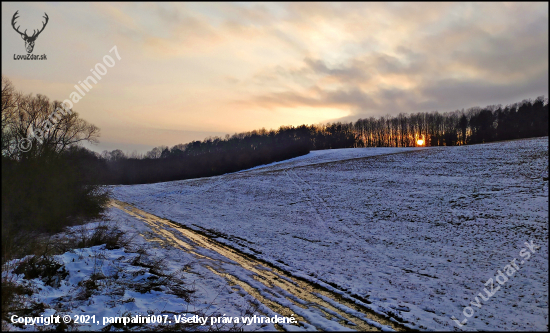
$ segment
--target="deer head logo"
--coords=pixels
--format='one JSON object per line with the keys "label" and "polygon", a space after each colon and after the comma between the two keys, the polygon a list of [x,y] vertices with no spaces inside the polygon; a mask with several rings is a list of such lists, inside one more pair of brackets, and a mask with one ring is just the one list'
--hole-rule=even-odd
{"label": "deer head logo", "polygon": [[45,17],[45,22],[43,22],[43,27],[39,31],[35,30],[33,30],[33,35],[29,37],[26,33],[27,29],[23,33],[19,31],[19,26],[16,28],[15,26],[18,12],[17,10],[13,17],[11,22],[14,29],[14,30],[20,34],[22,38],[25,42],[25,47],[28,54],[32,53],[34,46],[35,40],[44,29],[47,24],[49,19],[46,13],[45,14],[44,19]]}

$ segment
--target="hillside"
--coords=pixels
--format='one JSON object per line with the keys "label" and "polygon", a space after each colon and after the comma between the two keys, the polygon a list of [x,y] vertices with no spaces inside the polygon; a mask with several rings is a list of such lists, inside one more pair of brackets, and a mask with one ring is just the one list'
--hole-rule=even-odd
{"label": "hillside", "polygon": [[[115,305],[101,315],[130,314],[172,314],[181,312],[238,316],[245,312],[271,316],[294,316],[298,321],[297,326],[262,324],[242,326],[244,330],[305,329],[332,330],[402,329],[461,330],[453,318],[470,330],[545,330],[548,318],[548,137],[458,147],[345,149],[318,151],[293,159],[222,176],[154,184],[111,187],[115,198],[108,214],[126,233],[135,233],[135,240],[150,253],[164,259],[167,274],[186,267],[176,282],[197,288],[192,299],[183,300],[173,296],[174,285],[155,291],[127,290],[122,296],[90,296],[89,303],[65,307],[66,314],[81,311],[95,312],[114,297]],[[69,270],[65,291],[48,291],[58,295],[56,299],[41,292],[32,296],[53,305],[65,292],[67,303],[78,281],[83,281],[82,262],[75,266],[69,253],[58,258]],[[135,257],[120,250],[96,249],[84,253],[101,252],[107,263],[100,268],[103,275],[110,277],[119,256]],[[480,296],[490,279],[494,285],[494,295],[484,299]],[[499,271],[509,273],[511,260],[518,268],[500,285]],[[138,278],[143,282],[161,273],[154,271]],[[121,285],[131,285],[127,277],[119,277]],[[106,325],[87,327],[98,330]]]}
{"label": "hillside", "polygon": [[[414,328],[451,329],[455,326],[449,318],[454,316],[462,321],[462,310],[484,287],[484,283],[518,254],[526,242],[533,240],[542,247],[502,291],[476,312],[479,319],[470,319],[466,325],[478,329],[504,329],[508,327],[543,329],[547,318],[547,297],[548,183],[542,179],[548,175],[548,142],[545,138],[456,147],[439,147],[396,154],[386,154],[361,158],[345,159],[341,150],[326,151],[326,162],[315,163],[315,153],[284,164],[205,179],[136,186],[121,186],[114,189],[115,196],[144,210],[197,230],[211,233],[216,239],[256,256],[298,276],[334,286],[338,290],[370,300],[372,309],[384,313],[393,313]],[[339,154],[340,161],[331,161],[330,154]]]}

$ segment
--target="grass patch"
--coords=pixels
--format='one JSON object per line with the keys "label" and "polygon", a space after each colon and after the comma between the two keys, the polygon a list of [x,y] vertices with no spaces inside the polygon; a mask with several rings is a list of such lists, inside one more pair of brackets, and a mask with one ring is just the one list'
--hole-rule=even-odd
{"label": "grass patch", "polygon": [[40,278],[46,285],[58,288],[60,283],[68,274],[63,265],[59,263],[51,256],[43,255],[45,256],[31,256],[26,259],[21,261],[19,265],[12,271],[16,274],[24,274],[24,279],[31,279]]}

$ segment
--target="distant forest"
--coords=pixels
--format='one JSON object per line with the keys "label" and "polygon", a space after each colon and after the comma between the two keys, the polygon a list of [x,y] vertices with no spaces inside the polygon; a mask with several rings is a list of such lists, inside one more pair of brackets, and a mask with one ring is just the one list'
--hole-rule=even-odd
{"label": "distant forest", "polygon": [[[150,183],[213,176],[241,170],[306,154],[312,150],[364,147],[408,147],[416,145],[421,138],[426,146],[461,145],[533,137],[548,136],[548,102],[542,97],[505,106],[490,106],[446,113],[417,113],[358,120],[354,123],[337,123],[322,125],[283,126],[276,130],[258,130],[171,146],[156,147],[144,155],[132,154],[128,157],[121,150],[105,151],[100,154],[84,148],[80,144],[98,142],[99,128],[85,121],[75,112],[59,113],[61,102],[49,100],[45,95],[26,95],[17,91],[9,79],[2,75],[2,234],[2,262],[18,255],[29,253],[25,248],[33,245],[37,233],[46,232],[54,233],[66,226],[101,217],[109,200],[108,188],[101,185]],[[28,133],[34,130],[42,131],[41,139]]]}
{"label": "distant forest", "polygon": [[542,96],[533,100],[527,100],[504,107],[500,105],[443,113],[436,112],[406,114],[402,113],[397,116],[373,117],[358,120],[354,123],[336,123],[321,125],[282,126],[277,130],[257,130],[231,135],[224,138],[212,137],[199,141],[176,145],[171,148],[164,146],[157,147],[142,156],[135,154],[127,157],[121,150],[105,151],[101,155],[90,153],[87,165],[96,164],[93,169],[102,173],[102,182],[109,184],[131,184],[159,182],[217,175],[249,168],[306,154],[312,150],[365,147],[415,147],[418,139],[424,139],[424,146],[449,146],[482,143],[548,135],[548,102]]}
{"label": "distant forest", "polygon": [[282,126],[276,130],[261,129],[220,137],[212,137],[170,147],[164,146],[156,147],[143,155],[135,153],[127,155],[122,150],[104,151],[100,154],[81,147],[80,142],[97,142],[99,129],[79,118],[76,113],[70,117],[65,116],[45,137],[43,142],[32,141],[32,149],[26,153],[19,149],[30,128],[37,128],[49,118],[60,102],[51,102],[43,95],[23,95],[16,92],[8,79],[2,77],[2,150],[3,164],[22,170],[22,165],[51,153],[75,168],[80,175],[79,181],[92,185],[150,183],[220,175],[303,155],[313,150],[365,147],[414,147],[421,138],[424,146],[451,146],[544,136],[548,136],[548,100],[542,97],[505,106],[495,105],[445,113],[434,112],[402,113],[396,116],[372,117],[346,123],[339,122],[320,125]]}

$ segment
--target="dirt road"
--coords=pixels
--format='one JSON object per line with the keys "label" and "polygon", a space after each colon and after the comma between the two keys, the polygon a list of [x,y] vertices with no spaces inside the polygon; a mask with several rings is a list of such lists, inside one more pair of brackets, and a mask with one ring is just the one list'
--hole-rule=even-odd
{"label": "dirt road", "polygon": [[[148,224],[156,234],[155,238],[149,240],[159,242],[165,246],[171,246],[192,253],[200,263],[216,274],[225,277],[231,285],[238,285],[256,299],[281,316],[293,316],[298,320],[298,325],[308,329],[314,328],[320,330],[348,330],[375,331],[391,329],[399,331],[405,330],[404,327],[358,304],[322,287],[292,276],[285,272],[255,258],[251,255],[233,249],[203,234],[146,212],[122,201],[112,200],[111,205]],[[210,257],[200,253],[199,248],[211,250],[219,254],[218,258]],[[282,326],[276,325],[277,329],[284,330]]]}

